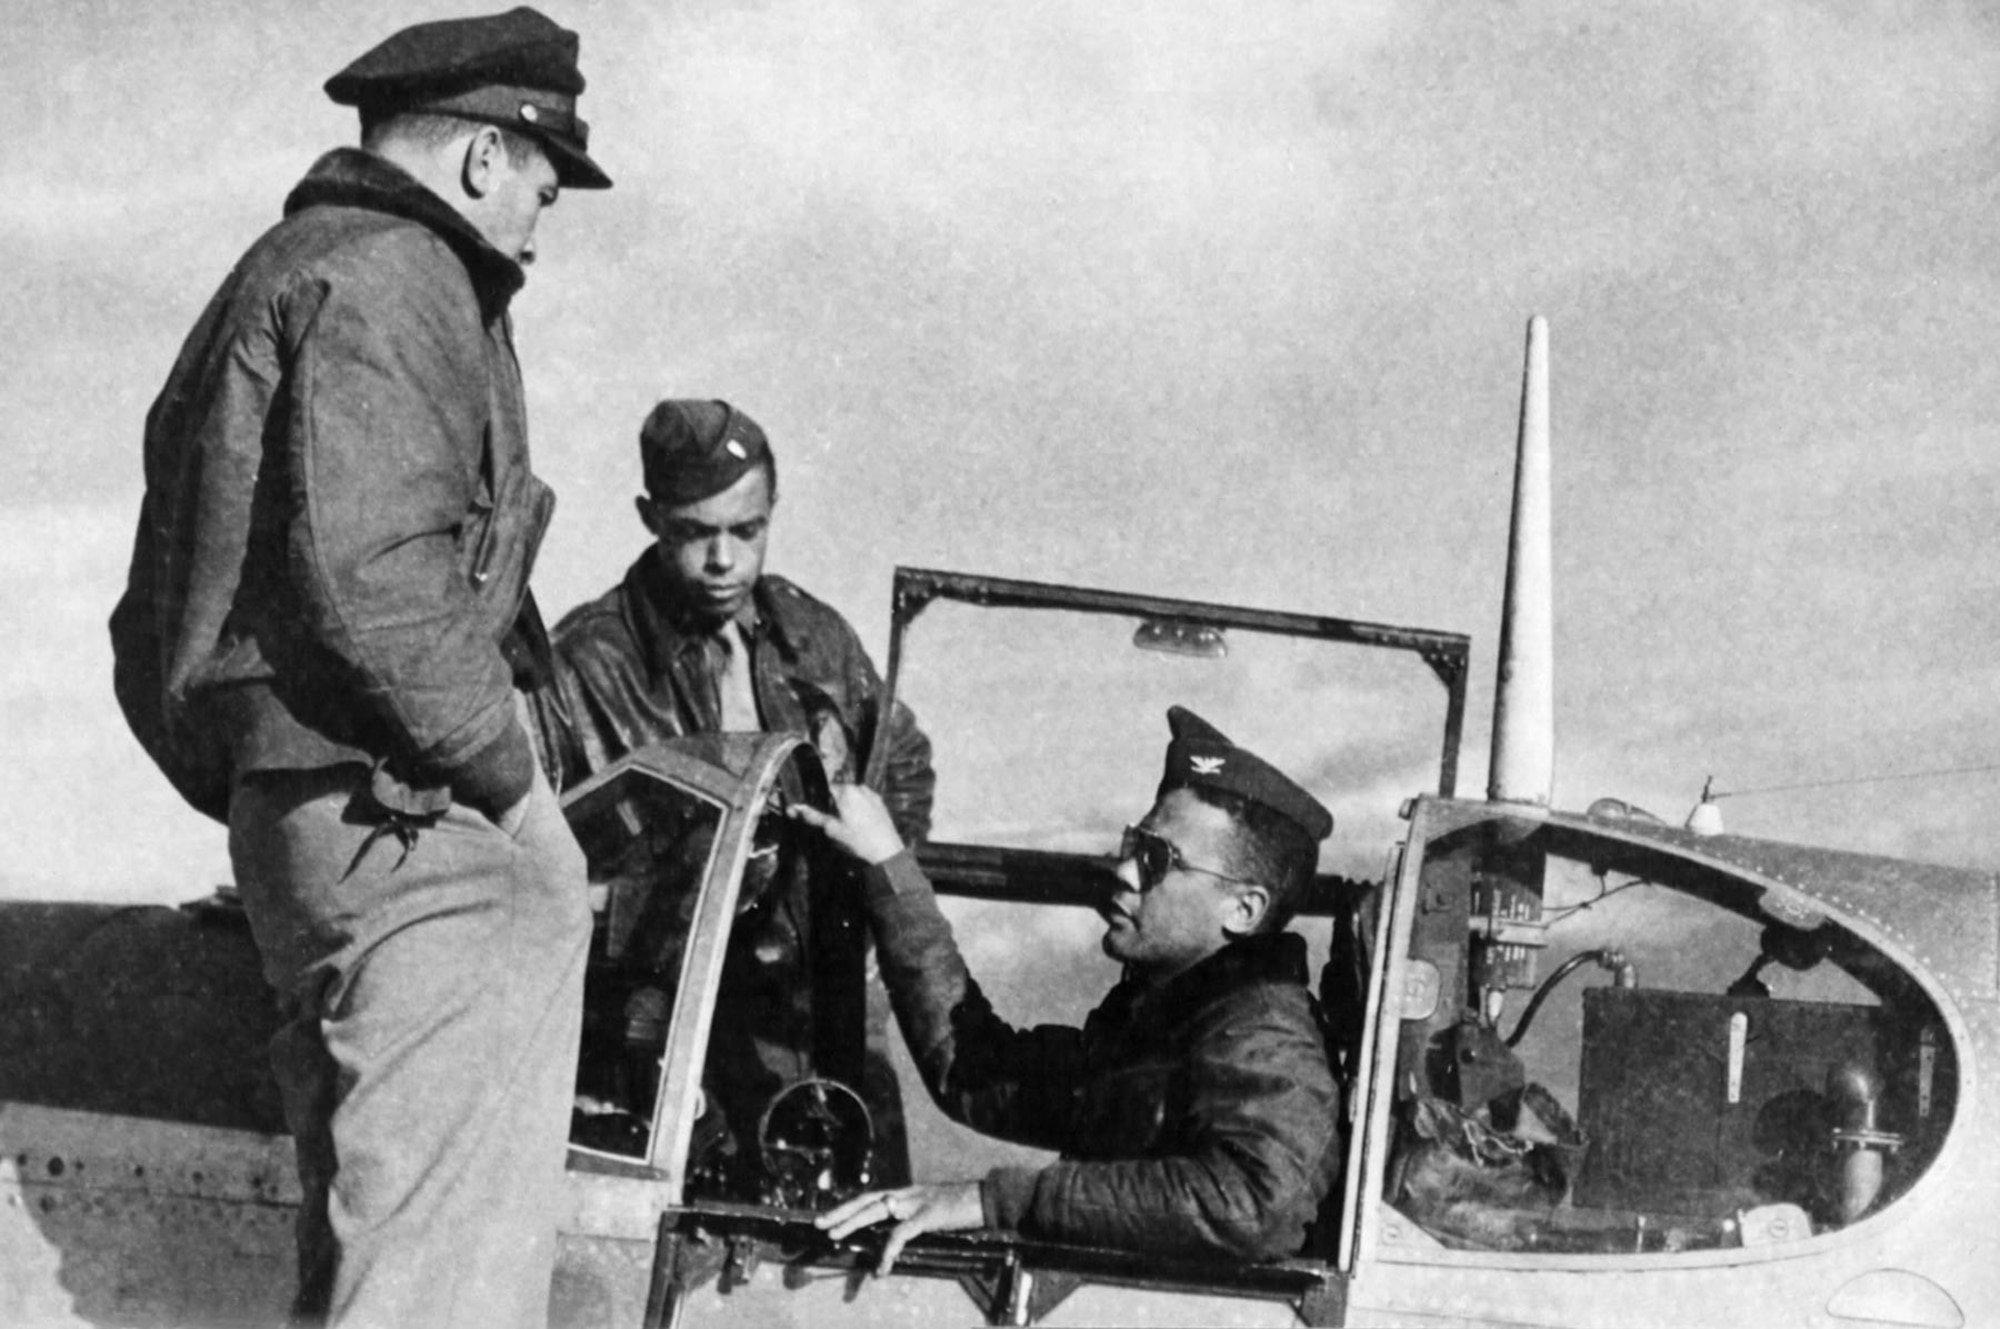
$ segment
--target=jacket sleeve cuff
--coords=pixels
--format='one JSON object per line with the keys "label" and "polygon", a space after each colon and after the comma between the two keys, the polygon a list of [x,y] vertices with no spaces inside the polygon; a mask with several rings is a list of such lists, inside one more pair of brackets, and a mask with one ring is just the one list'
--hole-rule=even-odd
{"label": "jacket sleeve cuff", "polygon": [[982,1206],[986,1227],[1018,1231],[1031,1208],[1040,1173],[1038,1169],[1016,1166],[1000,1166],[992,1169],[980,1184]]}
{"label": "jacket sleeve cuff", "polygon": [[865,867],[862,874],[865,896],[870,902],[931,893],[932,887],[918,864],[912,851],[905,849],[883,862]]}
{"label": "jacket sleeve cuff", "polygon": [[531,740],[519,724],[511,721],[500,736],[473,754],[451,776],[450,785],[454,799],[494,820],[528,794],[533,785],[536,760]]}

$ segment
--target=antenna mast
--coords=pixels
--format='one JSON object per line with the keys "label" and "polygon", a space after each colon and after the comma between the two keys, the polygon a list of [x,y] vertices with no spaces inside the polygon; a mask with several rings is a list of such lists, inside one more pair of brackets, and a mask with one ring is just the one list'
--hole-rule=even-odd
{"label": "antenna mast", "polygon": [[1554,757],[1551,508],[1547,320],[1537,314],[1528,321],[1509,550],[1499,652],[1488,799],[1548,808],[1553,793]]}

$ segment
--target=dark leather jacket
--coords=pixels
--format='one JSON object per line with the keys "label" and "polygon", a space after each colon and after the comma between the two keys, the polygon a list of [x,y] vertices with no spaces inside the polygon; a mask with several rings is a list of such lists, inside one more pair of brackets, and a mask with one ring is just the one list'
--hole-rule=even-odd
{"label": "dark leather jacket", "polygon": [[191,804],[226,819],[231,773],[356,762],[376,767],[375,794],[400,812],[440,811],[454,796],[492,814],[528,792],[534,753],[513,708],[516,680],[531,681],[547,643],[525,585],[554,497],[530,469],[523,396],[507,310],[523,273],[443,201],[389,161],[352,148],[324,155],[287,199],[284,218],[253,245],[215,295],[185,343],[145,426],[146,488],[125,593],[111,619],[117,695],[134,733]]}
{"label": "dark leather jacket", "polygon": [[[559,752],[569,782],[602,769],[639,747],[665,739],[719,729],[719,705],[705,638],[676,620],[651,550],[631,565],[621,583],[603,596],[566,614],[555,631],[560,716],[540,711],[546,737]],[[907,844],[926,837],[935,783],[928,740],[908,708],[898,704],[879,741],[883,685],[856,634],[839,613],[782,577],[766,574],[753,587],[754,621],[746,627],[757,699],[767,729],[802,731],[815,738],[833,779],[858,780],[874,741],[889,743],[883,795]]]}
{"label": "dark leather jacket", "polygon": [[1337,1094],[1309,989],[1304,941],[1291,932],[1241,938],[1149,993],[1131,979],[1117,985],[1080,1030],[1052,1025],[1017,1031],[998,1018],[968,973],[923,873],[907,852],[866,873],[866,896],[885,982],[916,1064],[943,1111],[975,1129],[1064,1155],[1047,1168],[997,1167],[983,1182],[988,1222],[1035,1237],[1171,1254],[1264,1259],[1296,1254],[1338,1174]]}

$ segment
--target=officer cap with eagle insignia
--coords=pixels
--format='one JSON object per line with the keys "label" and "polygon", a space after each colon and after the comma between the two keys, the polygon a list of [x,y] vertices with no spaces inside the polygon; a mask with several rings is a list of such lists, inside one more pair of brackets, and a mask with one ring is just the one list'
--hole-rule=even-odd
{"label": "officer cap with eagle insignia", "polygon": [[1162,795],[1176,788],[1203,788],[1226,792],[1265,806],[1295,823],[1316,842],[1328,837],[1335,822],[1330,812],[1310,794],[1269,763],[1233,743],[1215,727],[1186,708],[1175,705],[1166,714],[1172,735],[1158,792]]}

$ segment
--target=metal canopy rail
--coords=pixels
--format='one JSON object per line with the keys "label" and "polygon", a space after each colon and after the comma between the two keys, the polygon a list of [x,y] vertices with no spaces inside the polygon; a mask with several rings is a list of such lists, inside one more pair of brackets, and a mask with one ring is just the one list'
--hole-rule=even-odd
{"label": "metal canopy rail", "polygon": [[[1439,779],[1439,796],[1454,797],[1471,648],[1469,635],[1324,616],[1275,611],[1097,589],[898,566],[894,580],[891,635],[883,714],[890,714],[898,694],[904,639],[910,625],[934,600],[949,599],[982,607],[1050,609],[1170,622],[1193,628],[1231,628],[1409,652],[1419,656],[1448,690]],[[867,782],[879,787],[887,747],[878,743],[870,754]]]}

